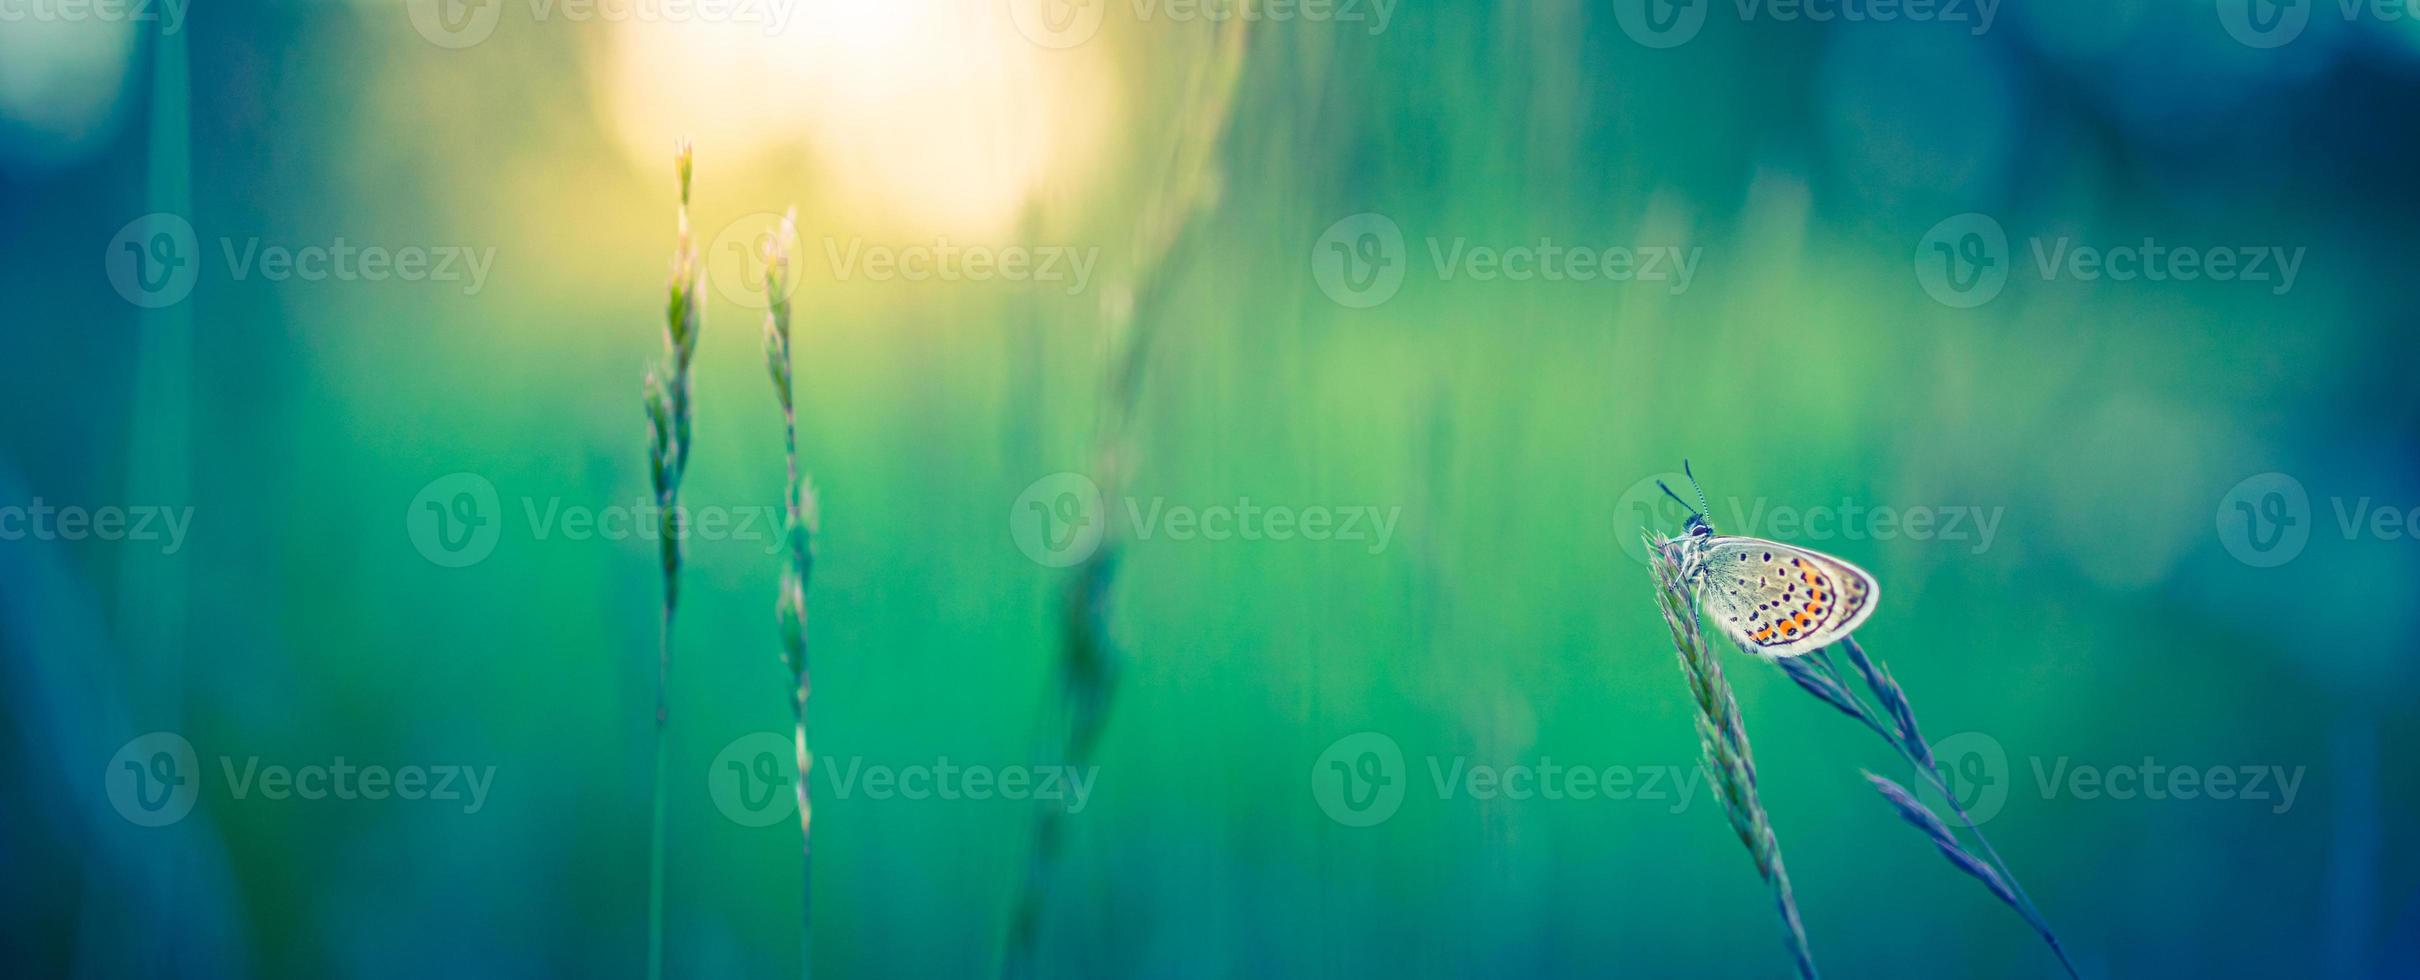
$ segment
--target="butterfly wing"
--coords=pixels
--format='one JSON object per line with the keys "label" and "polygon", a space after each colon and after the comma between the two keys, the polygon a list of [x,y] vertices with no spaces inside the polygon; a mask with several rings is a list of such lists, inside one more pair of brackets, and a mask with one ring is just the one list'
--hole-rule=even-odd
{"label": "butterfly wing", "polygon": [[1717,536],[1708,543],[1703,559],[1701,602],[1715,623],[1744,647],[1773,656],[1789,656],[1808,652],[1844,638],[1871,615],[1880,594],[1872,575],[1839,558],[1764,539],[1740,536]]}

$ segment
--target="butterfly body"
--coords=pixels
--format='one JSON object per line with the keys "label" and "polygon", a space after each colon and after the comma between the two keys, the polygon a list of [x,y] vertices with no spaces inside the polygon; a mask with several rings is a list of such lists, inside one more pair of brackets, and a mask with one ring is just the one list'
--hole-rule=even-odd
{"label": "butterfly body", "polygon": [[1837,557],[1759,537],[1717,534],[1700,510],[1689,517],[1686,532],[1679,542],[1683,581],[1696,590],[1700,605],[1709,619],[1745,649],[1776,657],[1797,656],[1842,640],[1871,616],[1879,600],[1878,582],[1862,568]]}

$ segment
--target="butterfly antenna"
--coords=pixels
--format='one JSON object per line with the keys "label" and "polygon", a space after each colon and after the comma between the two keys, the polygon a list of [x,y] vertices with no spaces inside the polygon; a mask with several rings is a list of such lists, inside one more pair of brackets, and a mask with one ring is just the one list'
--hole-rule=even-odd
{"label": "butterfly antenna", "polygon": [[1699,513],[1705,513],[1707,509],[1706,504],[1706,498],[1691,469],[1689,460],[1684,457],[1684,474],[1690,480],[1699,500]]}
{"label": "butterfly antenna", "polygon": [[[1659,479],[1656,483],[1660,489],[1677,502],[1682,504],[1685,509],[1689,507],[1688,501],[1680,497],[1667,485]],[[1692,510],[1690,516],[1695,516],[1700,512]]]}

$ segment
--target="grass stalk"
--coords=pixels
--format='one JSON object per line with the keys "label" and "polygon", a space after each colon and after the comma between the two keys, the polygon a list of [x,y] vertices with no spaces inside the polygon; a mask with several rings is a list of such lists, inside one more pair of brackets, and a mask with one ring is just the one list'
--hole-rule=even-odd
{"label": "grass stalk", "polygon": [[[1194,240],[1199,216],[1214,206],[1219,181],[1211,158],[1228,127],[1246,48],[1248,11],[1241,11],[1222,25],[1213,55],[1192,79],[1186,117],[1166,163],[1169,193],[1159,200],[1137,231],[1131,294],[1122,302],[1105,302],[1103,314],[1113,349],[1093,452],[1093,478],[1104,502],[1103,533],[1095,549],[1076,566],[1062,595],[1058,692],[1064,727],[1054,734],[1056,756],[1072,767],[1088,767],[1116,697],[1119,650],[1108,630],[1111,592],[1122,551],[1114,514],[1132,451],[1130,432],[1152,343],[1164,320],[1171,268],[1179,267]],[[1063,846],[1065,811],[1046,804],[1036,810],[1023,885],[1011,911],[1002,964],[1004,978],[1033,976],[1040,920]]]}
{"label": "grass stalk", "polygon": [[1684,581],[1677,542],[1651,536],[1648,541],[1659,607],[1670,630],[1681,667],[1697,712],[1696,726],[1707,767],[1733,829],[1772,892],[1783,926],[1784,942],[1801,977],[1811,980],[1818,976],[1775,834],[1758,795],[1753,759],[1739,708],[1714,652],[1702,632],[1691,589]]}
{"label": "grass stalk", "polygon": [[649,368],[644,384],[644,404],[649,424],[649,471],[657,510],[660,563],[664,581],[654,719],[655,770],[651,798],[648,933],[648,975],[651,980],[661,979],[663,963],[663,904],[667,812],[669,663],[679,591],[684,525],[678,499],[691,441],[690,369],[702,327],[702,270],[694,245],[688,212],[693,154],[685,140],[676,145],[674,158],[679,198],[678,233],[667,289],[663,360]]}
{"label": "grass stalk", "polygon": [[794,728],[797,803],[801,830],[802,868],[802,976],[812,976],[812,813],[809,777],[812,766],[807,730],[807,703],[810,691],[805,592],[811,573],[817,513],[812,487],[803,474],[798,453],[791,332],[789,250],[795,236],[795,211],[786,213],[774,235],[764,243],[762,255],[766,269],[767,309],[764,344],[768,368],[782,413],[786,464],[784,553],[776,604],[781,660],[788,673]]}

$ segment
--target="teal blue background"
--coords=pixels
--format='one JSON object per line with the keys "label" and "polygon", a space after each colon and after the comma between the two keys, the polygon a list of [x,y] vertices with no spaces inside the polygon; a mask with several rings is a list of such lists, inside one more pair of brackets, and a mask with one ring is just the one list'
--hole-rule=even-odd
{"label": "teal blue background", "polygon": [[[1144,506],[1372,507],[1400,513],[1390,542],[1135,539],[1115,585],[1111,623],[1125,657],[1092,791],[1052,875],[1037,960],[1050,976],[1783,975],[1770,898],[1711,800],[1520,800],[1435,792],[1427,765],[1694,766],[1692,713],[1632,540],[1680,521],[1643,483],[1691,459],[1722,525],[1833,551],[1875,572],[1885,599],[1859,637],[1896,672],[1934,739],[1974,732],[2008,759],[1980,776],[2007,796],[1985,827],[2089,976],[2420,976],[2412,767],[2416,554],[2412,533],[2341,532],[2336,508],[2420,506],[2412,294],[2414,26],[2317,7],[2291,44],[2247,47],[2208,3],[2008,4],[1979,36],[1962,24],[1785,21],[1722,4],[1677,48],[1641,45],[1608,4],[1402,4],[1384,29],[1302,20],[1257,27],[1197,247],[1175,266],[1139,406],[1130,494]],[[521,508],[624,506],[646,493],[639,377],[657,348],[674,199],[664,145],[696,134],[699,245],[744,216],[797,202],[807,265],[798,299],[799,439],[823,512],[812,582],[815,965],[824,976],[976,976],[994,971],[1026,866],[1030,802],[844,798],[826,777],[850,766],[1051,764],[1061,570],[1030,560],[1010,533],[1021,492],[1051,473],[1089,470],[1107,350],[1101,308],[1132,283],[1134,229],[1168,188],[1161,163],[1214,28],[1112,7],[1082,56],[1114,96],[1083,169],[1039,176],[1003,232],[868,220],[832,149],[718,147],[714,128],[647,130],[610,89],[614,28],[505,10],[494,38],[459,52],[427,43],[397,5],[203,5],[164,48],[155,26],[134,32],[122,70],[77,82],[115,99],[68,140],[0,110],[1,504],[192,507],[187,542],[0,539],[0,955],[25,975],[642,975],[658,581],[652,542],[541,534]],[[1907,773],[1885,746],[1748,657],[1725,654],[1817,961],[1835,976],[2036,977],[2057,967],[2021,922],[1894,818],[1857,772]],[[794,976],[800,931],[797,826],[726,820],[705,785],[725,745],[790,723],[762,542],[693,543],[673,654],[667,973]],[[710,289],[688,502],[766,508],[782,499],[781,438],[751,308]],[[1099,250],[1090,288],[837,279],[821,261],[825,228],[895,244],[1020,240]],[[251,239],[494,248],[485,285],[235,278],[214,249]],[[1702,248],[1690,286],[1441,278],[1430,240]],[[486,804],[235,798],[215,760],[296,766],[356,763],[495,767]],[[2294,285],[2042,277],[2029,249],[2063,236],[2084,244],[2303,249]],[[2035,768],[2143,766],[2301,771],[2293,803],[2045,793]],[[163,209],[188,217],[207,259],[192,293],[161,313],[128,304],[107,277],[113,234]],[[124,821],[106,793],[112,752],[162,729],[195,745],[205,780],[192,815],[164,829]],[[1365,310],[1334,302],[1313,271],[1327,229],[1372,211],[1406,235],[1401,291]],[[1927,295],[1925,235],[1963,212],[1990,214],[2011,240],[2005,288],[1971,309]],[[1362,731],[1400,747],[1401,809],[1368,828],[1332,820],[1313,790],[1324,750]],[[455,472],[496,488],[497,546],[467,568],[433,563],[406,528],[418,493]],[[1842,505],[1998,514],[1991,542],[1737,525],[1736,516]],[[2243,480],[2274,471],[2304,488],[2307,544],[2280,565],[2227,523]],[[726,86],[653,78],[677,116],[840,97],[768,77]],[[948,73],[912,43],[882,56],[906,78]]]}

